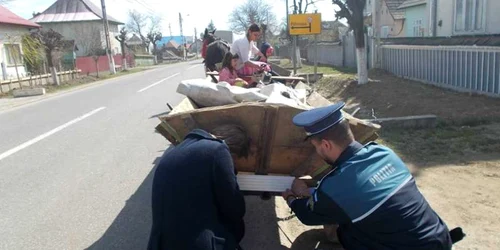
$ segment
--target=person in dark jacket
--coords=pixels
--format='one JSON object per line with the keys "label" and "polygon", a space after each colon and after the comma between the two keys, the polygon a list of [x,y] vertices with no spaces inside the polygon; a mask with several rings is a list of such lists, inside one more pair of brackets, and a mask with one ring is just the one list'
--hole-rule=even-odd
{"label": "person in dark jacket", "polygon": [[235,250],[243,237],[245,231],[243,218],[245,213],[245,202],[237,182],[231,152],[243,158],[248,152],[248,140],[244,130],[239,126],[225,125],[215,129],[209,133],[200,129],[195,129],[186,136],[183,142],[164,155],[156,169],[153,181],[152,204],[153,223],[148,246],[148,250]]}
{"label": "person in dark jacket", "polygon": [[343,117],[341,110],[345,104],[341,102],[336,104],[303,112],[293,118],[294,124],[305,129],[307,135],[319,155],[332,166],[332,170],[320,181],[317,187],[308,190],[306,183],[298,179],[294,181],[291,188],[284,192],[283,196],[300,221],[307,225],[335,225],[330,239],[336,239],[346,250],[388,250],[392,249],[405,250],[447,250],[452,248],[452,239],[446,224],[431,207],[417,187],[415,180],[403,162],[391,149],[373,142],[363,145],[355,141],[347,120]]}

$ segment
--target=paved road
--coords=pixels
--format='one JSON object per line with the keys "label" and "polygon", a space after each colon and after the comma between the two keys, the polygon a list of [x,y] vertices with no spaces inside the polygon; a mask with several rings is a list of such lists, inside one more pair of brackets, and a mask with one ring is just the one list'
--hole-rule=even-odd
{"label": "paved road", "polygon": [[[7,111],[0,111],[0,250],[34,249],[38,250],[71,249],[137,250],[146,248],[151,225],[150,196],[154,166],[170,144],[153,130],[159,121],[153,116],[167,112],[166,101],[175,106],[183,97],[175,91],[180,80],[204,77],[203,67],[198,61],[167,66],[110,80],[81,90],[59,95]],[[265,202],[256,197],[246,197],[247,213],[245,217],[247,233],[241,244],[245,250],[261,249],[277,250],[298,249],[337,249],[326,247],[315,248],[324,237],[319,227],[305,227],[296,218],[290,217],[290,209],[280,197]]]}
{"label": "paved road", "polygon": [[205,77],[200,61],[195,61],[161,67],[115,79],[87,88],[0,113],[0,249],[144,249],[149,235],[150,219],[150,183],[155,162],[169,146],[166,140],[153,130],[159,121],[153,116],[167,111],[166,102],[176,105],[183,97],[175,92],[178,83],[183,79]]}

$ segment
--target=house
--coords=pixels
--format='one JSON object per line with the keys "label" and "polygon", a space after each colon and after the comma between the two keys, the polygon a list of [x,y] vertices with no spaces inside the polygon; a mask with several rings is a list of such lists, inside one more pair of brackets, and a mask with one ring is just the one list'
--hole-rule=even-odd
{"label": "house", "polygon": [[146,48],[142,40],[138,35],[134,34],[133,34],[131,38],[129,38],[126,42],[127,47],[135,54],[147,54]]}
{"label": "house", "polygon": [[[432,20],[436,21],[430,25],[435,25],[436,29],[436,36],[440,37],[445,36],[476,35],[485,35],[500,34],[500,14],[494,13],[500,9],[500,1],[496,0],[451,0],[445,1],[427,0],[429,1],[428,5],[436,7]],[[433,8],[428,8],[428,13],[433,13],[429,10]]]}
{"label": "house", "polygon": [[[404,10],[397,7],[401,6],[406,0],[380,0],[382,4],[380,11],[380,24],[376,27],[371,27],[374,29],[378,29],[381,38],[394,37],[404,37],[405,34],[404,29],[405,16],[404,15]],[[364,11],[365,19],[366,21],[367,17],[375,18],[375,15],[372,14],[374,8],[375,0],[367,0]],[[371,22],[367,22],[369,26],[375,23],[373,19]]]}
{"label": "house", "polygon": [[200,39],[198,39],[190,46],[189,53],[201,53],[201,49],[203,44],[203,41]]}
{"label": "house", "polygon": [[25,34],[29,34],[30,30],[40,28],[40,25],[28,20],[22,18],[12,12],[3,6],[0,6],[0,61],[1,65],[0,70],[1,73],[0,80],[12,79],[17,77],[16,70],[16,64],[17,66],[17,71],[20,77],[26,76],[26,70],[23,62],[21,36]]}
{"label": "house", "polygon": [[[104,49],[106,44],[102,14],[102,10],[90,0],[58,0],[42,13],[35,14],[31,21],[41,25],[43,29],[47,29],[51,28],[64,36],[64,39],[71,40],[75,40],[79,49],[76,56],[88,56],[93,46],[99,46]],[[118,26],[125,24],[108,15],[108,22],[111,46],[111,50],[114,55],[120,53],[120,42],[113,38],[119,34]]]}
{"label": "house", "polygon": [[[340,41],[340,33],[345,33],[348,29],[346,25],[341,22],[337,21],[322,21],[322,27],[321,34],[318,34],[318,42],[336,42]],[[308,35],[309,43],[314,42],[314,35]]]}
{"label": "house", "polygon": [[167,44],[171,41],[174,41],[176,45],[184,44],[184,42],[188,43],[192,43],[194,39],[193,36],[165,36],[167,37],[162,37],[162,39],[157,43],[158,47],[163,47],[163,45]]}
{"label": "house", "polygon": [[427,4],[427,0],[407,0],[400,5],[397,9],[404,11],[405,22],[404,23],[404,37],[420,37],[429,36],[429,30],[428,22],[429,18]]}

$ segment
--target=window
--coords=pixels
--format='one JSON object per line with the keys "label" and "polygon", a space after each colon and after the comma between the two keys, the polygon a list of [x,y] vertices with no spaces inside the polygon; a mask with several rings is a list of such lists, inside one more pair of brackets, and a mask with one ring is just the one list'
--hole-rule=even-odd
{"label": "window", "polygon": [[23,63],[22,57],[21,54],[21,49],[19,44],[4,44],[5,51],[7,62],[8,65],[11,66],[18,65],[22,65]]}
{"label": "window", "polygon": [[389,26],[382,26],[381,29],[381,38],[387,38],[389,35]]}
{"label": "window", "polygon": [[424,35],[424,30],[422,26],[422,19],[417,19],[419,20],[414,20],[413,25],[413,37],[423,37]]}
{"label": "window", "polygon": [[484,30],[484,26],[485,4],[486,0],[455,0],[455,26],[454,28],[455,32],[460,33],[475,32]]}

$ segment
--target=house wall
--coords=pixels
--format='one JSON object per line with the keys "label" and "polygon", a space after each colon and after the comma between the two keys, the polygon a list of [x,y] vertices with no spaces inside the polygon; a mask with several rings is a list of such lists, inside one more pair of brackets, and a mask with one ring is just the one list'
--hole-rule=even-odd
{"label": "house wall", "polygon": [[[103,22],[99,21],[87,21],[85,22],[70,22],[48,23],[41,23],[43,29],[49,29],[51,28],[56,31],[63,35],[65,40],[75,40],[78,47],[77,56],[88,56],[88,46],[85,45],[89,43],[85,41],[91,36],[92,32],[96,30],[100,33],[101,39],[102,48],[105,48],[106,44]],[[109,23],[109,28],[111,44],[111,50],[114,55],[121,53],[120,44],[115,38],[119,33],[118,25]]]}
{"label": "house wall", "polygon": [[219,37],[224,40],[231,44],[233,43],[233,33],[232,31],[220,30],[216,30],[215,35],[215,36]]}
{"label": "house wall", "polygon": [[422,4],[424,5],[420,5],[406,8],[405,11],[405,25],[404,23],[405,29],[405,36],[408,37],[413,37],[414,35],[414,31],[415,21],[419,20],[420,19],[422,21],[421,26],[423,30],[423,36],[428,36],[428,27],[427,8],[426,4]]}
{"label": "house wall", "polygon": [[[464,33],[459,33],[454,31],[454,11],[456,3],[456,0],[448,0],[446,1],[442,0],[437,2],[437,22],[442,21],[442,26],[437,25],[437,36],[445,36],[460,35],[464,35]],[[496,0],[482,0],[485,1],[485,31],[476,33],[477,34],[500,34],[500,15],[497,13],[500,8],[500,1]]]}
{"label": "house wall", "polygon": [[387,6],[384,0],[383,2],[380,14],[380,27],[379,25],[380,34],[383,34],[382,30],[382,27],[387,26],[389,31],[388,32],[388,37],[403,37],[405,34],[403,24],[404,26],[404,20],[394,20],[394,19]]}
{"label": "house wall", "polygon": [[[12,25],[0,24],[0,63],[4,63],[6,71],[5,73],[6,79],[10,79],[17,78],[16,69],[14,65],[7,65],[7,60],[6,49],[4,45],[6,43],[10,43],[19,44],[22,52],[21,35],[29,33],[29,28],[21,26]],[[24,65],[18,65],[17,68],[20,77],[23,77],[27,75]],[[0,66],[0,80],[4,80],[4,68]]]}

